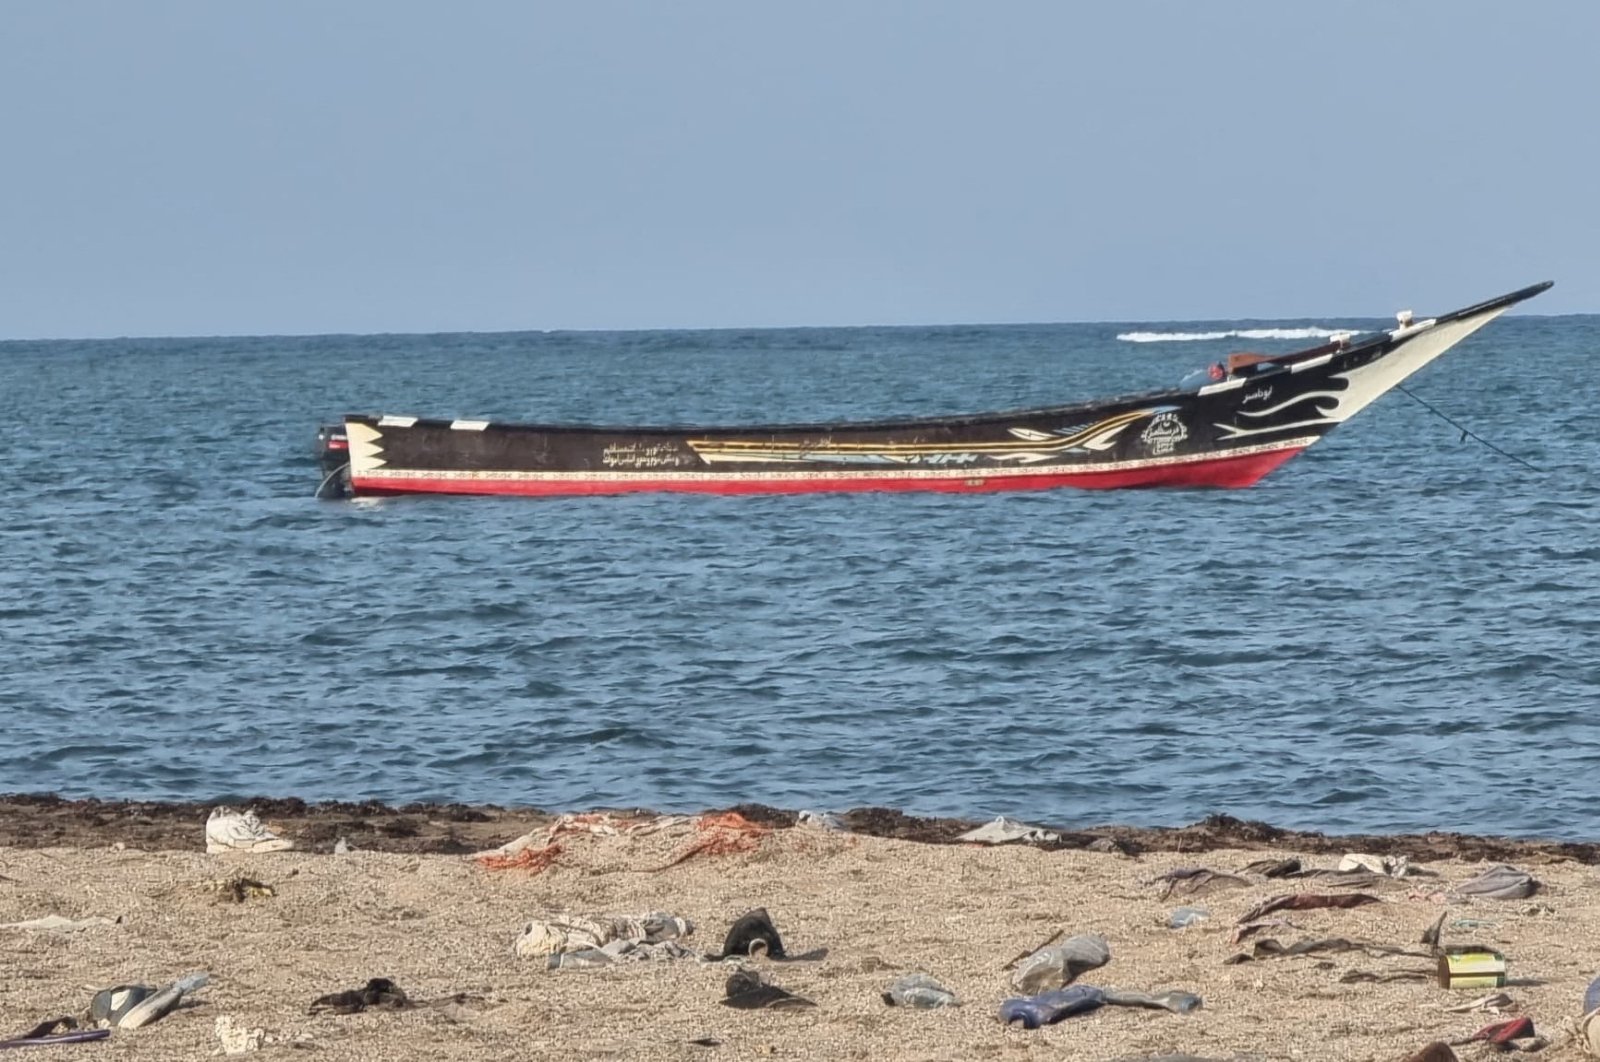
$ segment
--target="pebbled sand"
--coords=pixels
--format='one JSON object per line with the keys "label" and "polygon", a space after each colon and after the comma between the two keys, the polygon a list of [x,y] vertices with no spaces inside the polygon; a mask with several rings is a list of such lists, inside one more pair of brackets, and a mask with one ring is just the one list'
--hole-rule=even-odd
{"label": "pebbled sand", "polygon": [[[368,851],[205,856],[196,820],[191,851],[99,847],[0,847],[0,923],[55,915],[122,919],[70,933],[0,929],[0,1032],[10,1036],[49,1016],[84,1011],[95,988],[129,982],[164,983],[195,969],[214,978],[188,1005],[147,1029],[114,1033],[111,1044],[66,1046],[36,1057],[209,1058],[220,1049],[212,1027],[219,1014],[277,1038],[254,1057],[329,1059],[740,1059],[753,1057],[871,1059],[1131,1059],[1180,1051],[1211,1058],[1397,1060],[1432,1039],[1458,1039],[1499,1018],[1441,1009],[1483,993],[1452,993],[1431,982],[1339,983],[1343,973],[1431,967],[1430,959],[1340,954],[1222,965],[1248,946],[1229,943],[1234,920],[1264,898],[1290,891],[1339,891],[1308,881],[1266,881],[1201,897],[1162,897],[1145,881],[1175,867],[1201,865],[1226,872],[1288,848],[1143,853],[929,844],[798,827],[772,830],[753,852],[696,856],[662,870],[695,835],[564,836],[558,861],[541,873],[486,870],[464,855]],[[1299,929],[1264,932],[1281,940],[1344,937],[1418,950],[1421,933],[1446,910],[1445,942],[1488,944],[1511,957],[1512,995],[1552,1044],[1538,1057],[1558,1061],[1586,1057],[1564,1032],[1600,962],[1600,878],[1593,867],[1549,855],[1521,863],[1547,885],[1533,900],[1442,905],[1407,893],[1463,881],[1482,867],[1456,858],[1422,864],[1440,876],[1380,890],[1382,902],[1354,909],[1288,913]],[[552,972],[511,952],[521,923],[544,912],[592,914],[666,910],[694,920],[699,950],[717,950],[731,921],[754,906],[767,907],[792,953],[826,946],[822,961],[756,964],[768,979],[817,1002],[815,1011],[746,1013],[718,1005],[730,966],[678,962]],[[1083,983],[1129,989],[1181,988],[1204,996],[1205,1008],[1190,1016],[1112,1007],[1034,1032],[1000,1026],[994,1012],[1010,991],[1003,965],[1056,931],[1105,933],[1113,959]],[[311,998],[389,976],[418,1002],[466,993],[480,999],[395,1013],[308,1016]],[[956,1011],[910,1011],[887,1008],[878,997],[898,975],[928,971],[965,1001]],[[205,886],[240,873],[275,886],[276,896],[232,904]],[[1209,921],[1177,932],[1165,927],[1166,914],[1180,903],[1210,908]],[[1307,865],[1333,867],[1337,856],[1306,854]],[[1458,917],[1495,923],[1470,930],[1450,927]],[[697,1047],[687,1041],[710,1036],[721,1046]]]}

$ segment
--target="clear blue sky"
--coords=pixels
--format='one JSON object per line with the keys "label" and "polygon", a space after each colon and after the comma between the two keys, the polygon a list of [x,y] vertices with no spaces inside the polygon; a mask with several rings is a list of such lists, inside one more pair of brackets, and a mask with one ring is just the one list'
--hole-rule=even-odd
{"label": "clear blue sky", "polygon": [[1531,308],[1543,313],[1600,312],[1600,2],[1375,2],[941,2],[934,0],[524,2],[56,0],[7,4],[0,22],[0,338],[32,337],[1299,317],[1441,311],[1547,277],[1559,285]]}

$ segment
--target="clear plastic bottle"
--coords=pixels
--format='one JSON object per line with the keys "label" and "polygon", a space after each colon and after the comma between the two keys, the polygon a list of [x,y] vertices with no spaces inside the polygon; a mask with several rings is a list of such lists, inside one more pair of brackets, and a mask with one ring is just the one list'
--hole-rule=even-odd
{"label": "clear plastic bottle", "polygon": [[959,1002],[955,995],[929,975],[922,973],[916,973],[898,979],[882,996],[887,1005],[926,1009],[959,1006]]}

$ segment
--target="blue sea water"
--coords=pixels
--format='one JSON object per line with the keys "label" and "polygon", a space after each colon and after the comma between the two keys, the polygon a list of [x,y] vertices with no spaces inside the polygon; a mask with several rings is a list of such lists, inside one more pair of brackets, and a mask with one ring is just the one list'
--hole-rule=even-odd
{"label": "blue sea water", "polygon": [[1166,386],[1229,349],[1289,350],[1316,340],[1194,336],[1250,329],[1380,326],[1350,321],[156,339],[0,343],[0,651],[0,790],[174,800],[257,794],[693,810],[745,800],[834,810],[868,804],[981,818],[1003,813],[1059,825],[1182,824],[1214,811],[1326,830],[1450,830],[1600,839],[1600,533],[1595,518],[1600,426],[1592,407],[1600,317],[1513,317],[1496,322],[1412,380],[1413,392],[1538,471],[1491,452],[1401,394],[1391,394],[1256,487],[1245,491],[531,499],[412,498],[360,503],[315,501],[314,428],[346,411],[574,422],[765,422],[1017,408]]}

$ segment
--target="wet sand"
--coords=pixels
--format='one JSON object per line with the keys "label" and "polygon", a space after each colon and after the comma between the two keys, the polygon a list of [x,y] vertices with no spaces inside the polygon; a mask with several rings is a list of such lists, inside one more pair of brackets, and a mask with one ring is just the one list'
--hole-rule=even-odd
{"label": "wet sand", "polygon": [[[1171,831],[1109,827],[1068,833],[1051,846],[949,844],[970,822],[917,819],[874,808],[845,814],[851,834],[795,826],[793,813],[750,806],[743,816],[768,828],[744,852],[684,855],[702,836],[688,822],[647,834],[562,833],[553,864],[539,872],[488,869],[465,855],[551,825],[554,817],[529,809],[254,802],[264,820],[302,846],[292,853],[211,855],[202,851],[206,805],[106,802],[0,797],[0,924],[52,915],[118,920],[69,932],[0,929],[0,1033],[14,1034],[49,1016],[84,1011],[95,988],[130,982],[164,983],[195,969],[214,979],[180,1010],[144,1030],[115,1032],[112,1045],[61,1047],[43,1058],[109,1051],[130,1059],[208,1058],[219,1049],[213,1026],[219,1014],[270,1034],[269,1054],[335,1060],[584,1058],[1133,1059],[1181,1051],[1208,1058],[1397,1060],[1432,1039],[1460,1039],[1498,1018],[1443,1010],[1484,993],[1446,991],[1431,979],[1360,981],[1434,969],[1420,936],[1444,913],[1444,943],[1488,945],[1511,958],[1509,993],[1551,1043],[1542,1059],[1585,1058],[1564,1032],[1600,962],[1600,881],[1595,846],[1446,835],[1334,838],[1219,818]],[[719,1004],[731,965],[676,961],[557,972],[511,951],[522,923],[546,913],[597,914],[667,910],[695,921],[698,950],[715,951],[735,917],[764,905],[793,953],[827,947],[821,961],[753,963],[768,979],[818,1003],[805,1011],[737,1011]],[[1083,982],[1128,990],[1185,989],[1205,999],[1193,1015],[1110,1007],[1034,1032],[1000,1026],[994,1012],[1010,991],[1005,964],[1057,931],[1104,933],[1113,959]],[[1287,912],[1290,922],[1234,944],[1234,921],[1264,899],[1285,893],[1352,891],[1307,879],[1260,879],[1202,896],[1163,896],[1151,879],[1181,866],[1232,872],[1261,857],[1300,856],[1307,866],[1332,868],[1348,850],[1409,855],[1433,876],[1362,886],[1379,901],[1352,909]],[[391,978],[422,1005],[408,1011],[308,1015],[311,999],[379,976]],[[1438,902],[1488,862],[1513,862],[1545,883],[1530,900]],[[1351,951],[1225,964],[1265,935],[1282,942],[1338,937],[1420,953],[1383,956]],[[955,1011],[911,1011],[885,1007],[879,996],[899,975],[930,972],[965,1002]],[[273,887],[275,895],[235,902],[215,886],[246,875]],[[1166,916],[1181,903],[1210,909],[1207,922],[1170,930]],[[340,836],[357,851],[331,854]]]}

